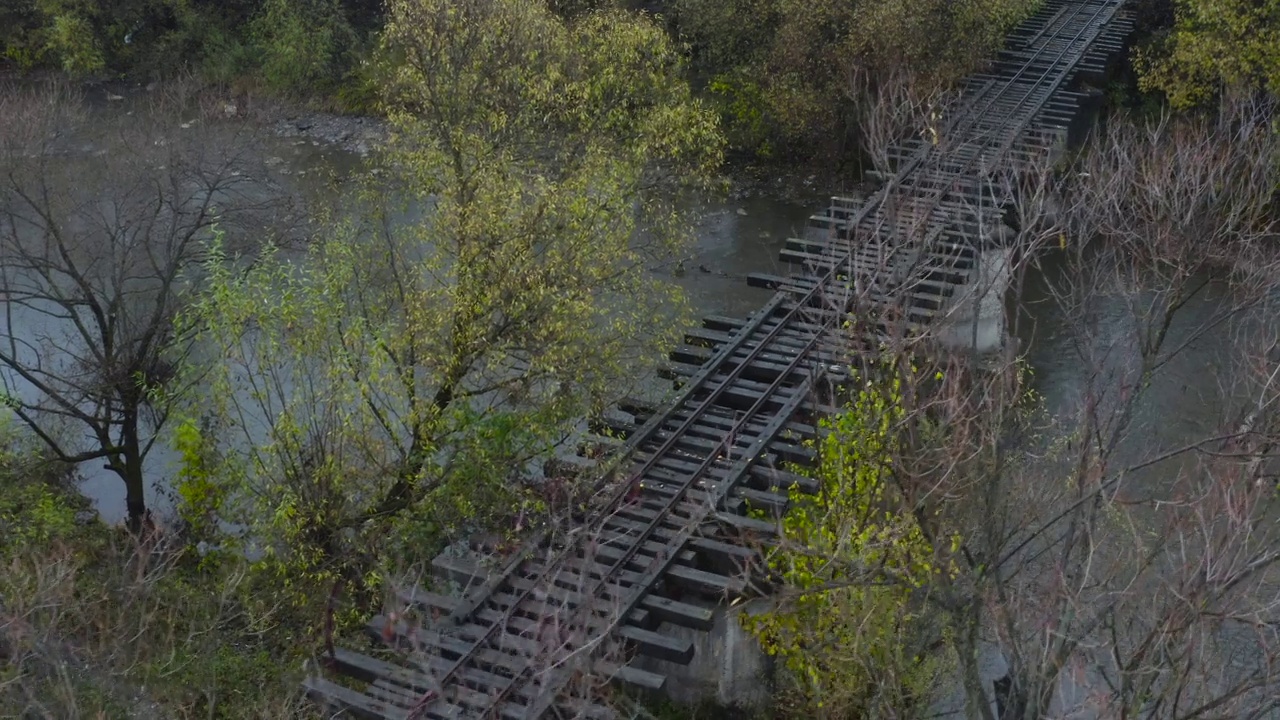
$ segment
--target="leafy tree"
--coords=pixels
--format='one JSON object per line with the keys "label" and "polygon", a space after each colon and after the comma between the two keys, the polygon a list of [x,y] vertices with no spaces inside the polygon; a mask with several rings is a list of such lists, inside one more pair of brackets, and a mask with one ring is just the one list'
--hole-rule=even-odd
{"label": "leafy tree", "polygon": [[1170,32],[1139,52],[1136,59],[1142,89],[1164,91],[1173,107],[1184,108],[1211,100],[1223,89],[1261,89],[1280,96],[1280,1],[1270,0],[1178,0],[1175,25]]}
{"label": "leafy tree", "polygon": [[[933,681],[944,668],[938,657],[925,651],[929,608],[913,596],[942,570],[933,566],[934,550],[892,479],[894,458],[901,452],[899,436],[905,416],[899,383],[890,364],[875,381],[850,379],[858,387],[846,409],[820,422],[819,464],[814,476],[820,480],[820,492],[808,498],[792,487],[792,509],[782,518],[781,539],[768,556],[768,566],[786,585],[772,611],[742,616],[743,624],[761,640],[765,651],[782,658],[799,696],[792,708],[837,717],[904,716],[916,703],[928,704]],[[894,577],[897,582],[867,582],[870,572]]]}
{"label": "leafy tree", "polygon": [[273,92],[318,94],[332,90],[368,47],[361,35],[377,30],[382,20],[381,3],[368,0],[21,0],[0,6],[0,56],[25,70],[40,66],[54,66],[76,76],[116,72],[167,75],[184,68],[194,69],[216,83],[260,75]]}
{"label": "leafy tree", "polygon": [[397,129],[378,174],[352,208],[354,218],[324,223],[303,257],[270,249],[241,275],[226,258],[215,256],[209,267],[209,296],[196,317],[226,359],[211,427],[221,431],[219,456],[233,468],[230,497],[271,543],[290,576],[328,582],[359,547],[387,550],[386,537],[438,538],[441,530],[482,523],[502,509],[511,518],[520,505],[519,477],[531,459],[546,457],[583,416],[620,394],[658,354],[664,338],[652,328],[672,292],[645,269],[655,253],[668,253],[687,237],[673,204],[680,184],[704,181],[717,166],[720,142],[713,116],[694,100],[680,77],[680,59],[662,30],[644,19],[604,12],[567,24],[542,4],[516,0],[401,0],[391,3],[382,51],[391,69],[385,106]]}
{"label": "leafy tree", "polygon": [[47,50],[60,59],[62,69],[74,75],[88,74],[100,71],[105,67],[105,61],[100,43],[89,21],[81,15],[71,12],[57,14],[52,17],[47,35]]}

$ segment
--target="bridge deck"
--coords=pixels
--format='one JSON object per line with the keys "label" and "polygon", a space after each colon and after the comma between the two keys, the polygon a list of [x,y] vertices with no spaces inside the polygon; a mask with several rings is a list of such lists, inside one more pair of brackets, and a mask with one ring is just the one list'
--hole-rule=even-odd
{"label": "bridge deck", "polygon": [[[1080,75],[1100,75],[1132,29],[1117,0],[1052,0],[1014,31],[991,69],[966,81],[958,102],[939,121],[936,137],[911,139],[892,149],[895,173],[867,200],[836,198],[782,254],[805,271],[790,277],[755,275],[750,282],[780,291],[748,319],[708,318],[701,329],[691,330],[666,372],[683,387],[675,401],[662,410],[631,402],[595,428],[613,435],[623,480],[582,526],[561,536],[539,538],[494,569],[474,557],[438,557],[435,569],[470,588],[460,599],[416,591],[404,599],[440,618],[427,628],[410,628],[381,616],[370,624],[371,634],[415,652],[402,666],[339,648],[332,665],[364,685],[360,692],[317,676],[306,681],[309,694],[329,706],[365,718],[538,718],[550,713],[559,716],[611,717],[610,711],[570,692],[576,681],[588,674],[659,690],[666,678],[604,659],[602,637],[660,659],[689,662],[694,647],[661,634],[663,623],[707,630],[716,603],[745,591],[744,575],[733,570],[751,559],[752,551],[734,540],[740,533],[771,534],[774,524],[747,516],[749,507],[785,511],[790,487],[813,492],[814,482],[778,469],[786,463],[813,460],[801,440],[813,434],[813,418],[824,410],[821,389],[825,371],[876,345],[919,335],[948,310],[955,294],[973,280],[975,262],[985,244],[997,241],[1002,207],[1012,191],[1000,178],[1052,152],[1074,122],[1087,95],[1070,89]],[[895,321],[849,331],[841,322],[858,302],[899,309]]]}

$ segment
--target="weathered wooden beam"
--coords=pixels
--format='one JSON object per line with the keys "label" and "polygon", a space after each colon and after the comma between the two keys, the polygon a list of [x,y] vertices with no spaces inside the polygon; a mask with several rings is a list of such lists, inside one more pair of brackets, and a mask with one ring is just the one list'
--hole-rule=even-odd
{"label": "weathered wooden beam", "polygon": [[684,627],[702,631],[709,631],[714,625],[714,612],[712,608],[674,600],[649,592],[641,601],[641,605],[659,620]]}
{"label": "weathered wooden beam", "polygon": [[709,538],[696,538],[690,542],[689,547],[700,554],[705,560],[707,564],[717,569],[720,573],[738,576],[743,576],[760,561],[760,556],[756,549],[743,544],[723,541]]}
{"label": "weathered wooden beam", "polygon": [[[484,665],[503,668],[508,672],[521,672],[527,667],[527,659],[486,647],[474,648],[474,640],[487,632],[487,628],[479,625],[466,625],[452,629],[446,634],[430,628],[411,628],[401,619],[393,623],[384,615],[375,615],[365,626],[366,633],[376,641],[388,643],[395,648],[410,652],[432,649],[458,654],[471,653],[475,660]],[[495,647],[510,647],[522,644],[522,639],[513,637],[506,633],[500,633],[492,639],[491,645]]]}
{"label": "weathered wooden beam", "polygon": [[313,699],[335,710],[350,713],[356,717],[368,720],[408,720],[410,712],[383,700],[379,700],[337,684],[323,678],[313,676],[305,679],[303,685],[306,694]]}
{"label": "weathered wooden beam", "polygon": [[746,587],[746,578],[740,577],[726,576],[681,565],[672,565],[662,577],[687,588],[706,595],[725,598],[739,597],[745,593]]}
{"label": "weathered wooden beam", "polygon": [[622,639],[635,645],[640,652],[654,658],[680,664],[687,664],[692,659],[694,652],[692,641],[674,639],[655,631],[635,627],[627,625],[621,625],[617,631],[617,636]]}
{"label": "weathered wooden beam", "polygon": [[731,512],[716,512],[713,517],[716,522],[747,532],[757,533],[767,536],[778,534],[778,523],[745,517]]}
{"label": "weathered wooden beam", "polygon": [[493,572],[492,568],[481,564],[481,558],[475,554],[469,553],[463,556],[441,553],[432,560],[432,572],[438,577],[458,583],[465,588],[480,585],[486,582]]}
{"label": "weathered wooden beam", "polygon": [[641,689],[657,693],[665,688],[667,677],[661,674],[643,670],[628,664],[621,664],[606,660],[600,660],[594,666],[594,671],[605,678],[628,684]]}

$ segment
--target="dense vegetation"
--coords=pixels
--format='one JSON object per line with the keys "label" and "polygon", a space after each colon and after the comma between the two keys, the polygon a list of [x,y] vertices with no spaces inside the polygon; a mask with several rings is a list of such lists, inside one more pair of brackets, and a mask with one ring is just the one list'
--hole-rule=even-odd
{"label": "dense vegetation", "polygon": [[[647,269],[687,251],[690,224],[680,194],[711,188],[726,156],[810,167],[875,155],[884,139],[867,121],[890,104],[915,109],[979,65],[1038,0],[190,0],[18,0],[0,5],[0,58],[15,70],[67,78],[157,81],[155,105],[109,123],[87,116],[74,89],[7,91],[0,99],[0,287],[7,304],[69,328],[35,342],[12,313],[0,328],[0,366],[38,392],[5,384],[0,442],[0,707],[24,717],[309,717],[296,683],[317,650],[354,629],[447,543],[484,531],[515,542],[528,527],[571,516],[594,488],[565,477],[525,484],[526,470],[564,446],[581,420],[617,402],[661,357],[684,320],[682,298]],[[763,570],[780,582],[773,606],[742,621],[784,668],[780,697],[797,717],[923,716],[943,675],[956,678],[971,717],[992,717],[978,664],[987,632],[1008,648],[1008,717],[1046,718],[1063,676],[1093,671],[1113,684],[1099,707],[1118,716],[1195,717],[1184,698],[1219,692],[1217,704],[1243,714],[1266,705],[1273,672],[1220,692],[1223,650],[1212,641],[1226,616],[1273,640],[1265,586],[1280,549],[1265,520],[1273,498],[1274,348],[1251,322],[1275,311],[1274,213],[1280,154],[1272,112],[1280,84],[1280,1],[1152,0],[1138,5],[1143,32],[1132,58],[1139,85],[1166,114],[1118,122],[1080,154],[1020,188],[1019,231],[1027,248],[1053,248],[1073,273],[1051,289],[1085,362],[1099,362],[1084,394],[1094,402],[1074,420],[1047,417],[1019,361],[993,370],[896,354],[850,374],[839,412],[821,422],[815,497],[796,494]],[[1147,465],[1120,456],[1145,393],[1184,349],[1226,325],[1248,337],[1231,361],[1252,394],[1248,430],[1196,440],[1197,461],[1164,477],[1168,496],[1128,496],[1119,489]],[[227,93],[266,94],[386,119],[392,136],[335,206],[298,217],[264,166],[254,125],[219,110]],[[75,472],[90,462],[117,476],[129,515],[124,529],[98,523],[75,491]],[[150,519],[143,482],[158,444],[180,456],[171,481],[178,516],[167,532]],[[1182,319],[1222,267],[1242,299],[1206,319]],[[60,159],[92,133],[109,134],[118,147],[91,172]],[[1127,307],[1128,345],[1102,347],[1096,317]],[[1233,548],[1227,559],[1171,561],[1173,548]],[[1093,653],[1104,629],[1115,652]],[[1099,547],[1122,548],[1095,564]]]}
{"label": "dense vegetation", "polygon": [[[39,717],[118,716],[121,703],[158,703],[161,717],[279,717],[288,708],[302,657],[366,619],[395,578],[412,577],[447,541],[486,528],[516,534],[574,496],[567,488],[525,486],[523,469],[555,452],[581,418],[623,396],[669,343],[652,325],[680,327],[682,302],[647,268],[683,251],[690,232],[676,198],[711,181],[723,153],[715,115],[690,93],[679,54],[661,26],[613,9],[568,22],[543,6],[515,0],[455,4],[446,0],[406,0],[391,4],[377,52],[399,60],[377,90],[394,135],[344,206],[299,219],[267,176],[257,128],[210,107],[193,122],[174,122],[201,109],[199,85],[176,85],[147,96],[156,104],[102,123],[67,89],[16,90],[0,99],[0,284],[11,307],[28,308],[3,322],[4,400],[14,461],[3,476],[8,495],[0,517],[14,565],[0,591],[0,703]],[[105,463],[127,498],[128,530],[146,544],[134,563],[127,538],[94,522],[75,525],[62,487],[24,476],[47,461],[68,472],[80,463]],[[167,539],[156,539],[142,481],[155,443],[172,446],[182,458],[172,483],[179,517]],[[96,678],[58,676],[62,651],[83,653],[79,664],[106,666],[112,635],[122,642],[118,674]],[[67,156],[65,142],[111,142],[92,173]],[[280,667],[252,693],[233,689],[269,661]],[[31,343],[32,327],[48,328],[57,349],[51,356]],[[304,266],[288,240],[306,236]],[[39,569],[66,565],[68,573],[49,577]],[[201,603],[184,607],[183,592],[201,595]]]}
{"label": "dense vegetation", "polygon": [[0,10],[0,54],[21,68],[52,67],[80,76],[131,74],[148,79],[185,67],[216,83],[254,76],[276,92],[322,92],[335,90],[371,44],[370,34],[380,25],[381,3],[364,0],[234,0],[230,2],[163,0],[19,0]]}
{"label": "dense vegetation", "polygon": [[[689,79],[720,111],[731,149],[753,159],[853,158],[858,154],[860,110],[888,77],[906,74],[922,93],[966,75],[1001,42],[1004,32],[1038,5],[1038,0],[832,0],[817,3],[786,0],[669,0],[657,3],[628,0],[562,0],[548,5],[559,16],[573,20],[605,8],[656,12],[689,59]],[[19,0],[0,9],[0,56],[21,70],[56,68],[77,76],[155,79],[185,68],[210,82],[307,99],[356,113],[378,112],[380,76],[398,61],[379,50],[388,13],[380,0],[108,0]],[[1280,83],[1280,7],[1246,0],[1147,0],[1136,4],[1143,36],[1134,52],[1142,89],[1165,93],[1176,108],[1210,101],[1224,87],[1258,87],[1275,91]]]}

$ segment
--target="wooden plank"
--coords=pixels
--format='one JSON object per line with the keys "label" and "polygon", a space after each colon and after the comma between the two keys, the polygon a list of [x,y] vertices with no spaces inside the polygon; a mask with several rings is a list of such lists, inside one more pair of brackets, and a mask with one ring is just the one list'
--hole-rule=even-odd
{"label": "wooden plank", "polygon": [[639,669],[627,664],[620,664],[606,660],[600,660],[594,666],[594,671],[606,678],[631,685],[652,692],[659,692],[665,688],[667,676]]}
{"label": "wooden plank", "polygon": [[[776,356],[771,361],[775,362],[779,359],[790,360],[798,349],[810,348],[814,351],[833,352],[837,349],[826,342],[825,337],[833,331],[831,313],[821,308],[809,306],[794,306],[787,309],[797,313],[791,317],[796,319],[796,323],[791,323],[771,334],[768,338],[762,333],[741,345],[727,358],[738,363],[745,361],[758,348],[762,348],[750,358],[754,361],[761,358],[759,353],[771,353]],[[686,343],[693,346],[720,347],[726,331],[705,327],[689,329],[686,334]],[[818,342],[813,344],[815,337]]]}
{"label": "wooden plank", "polygon": [[[447,672],[454,664],[444,657],[420,654],[413,660],[415,667],[403,667],[347,650],[335,648],[334,663],[344,674],[372,683],[381,680],[400,688],[419,699],[428,692],[440,693],[441,687],[438,678]],[[458,670],[456,678],[473,687],[489,689],[504,687],[509,678],[472,667],[463,667]],[[528,701],[533,696],[522,689],[516,695]],[[424,666],[432,675],[421,672]]]}
{"label": "wooden plank", "polygon": [[[783,426],[783,440],[788,437],[811,438],[816,435],[816,429],[813,425],[797,421],[792,419]],[[706,426],[721,430],[729,429],[736,424],[736,419],[729,417],[708,413],[700,417],[700,422]],[[756,435],[763,427],[764,423],[759,421],[747,422],[746,427]],[[672,420],[683,420],[688,416],[688,412],[677,412],[672,414]]]}
{"label": "wooden plank", "polygon": [[[808,352],[803,363],[797,368],[789,368],[797,353],[790,348],[791,343],[779,342],[775,337],[769,348],[756,355],[749,365],[741,366],[751,348],[741,348],[733,353],[724,366],[729,369],[742,367],[742,377],[760,382],[770,383],[781,374],[795,375],[806,372],[814,363],[843,364],[850,358],[842,347],[840,352],[830,352],[819,349]],[[704,363],[700,360],[705,351],[689,346],[680,346],[669,352],[668,359],[676,363],[694,366],[694,370],[703,368]]]}
{"label": "wooden plank", "polygon": [[[736,555],[741,552],[752,553],[753,551],[735,546],[730,543],[723,542],[719,537],[713,534],[705,534],[691,537],[686,547],[700,553],[720,551],[726,551],[730,548],[734,548],[731,552]],[[613,524],[618,530],[629,533],[640,532],[644,526],[639,523],[621,518],[617,518]],[[680,533],[680,529],[667,528],[663,527],[656,530],[653,536],[668,542],[672,540]]]}
{"label": "wooden plank", "polygon": [[[720,371],[721,360],[733,352],[739,340],[744,341],[761,325],[772,319],[774,312],[784,303],[785,299],[775,295],[761,310],[751,324],[741,330],[737,339],[727,343],[717,351],[717,355],[692,378],[691,382],[681,389],[668,407],[679,407],[691,401],[696,392],[700,392],[703,381]],[[654,416],[628,441],[627,449],[638,447],[649,440],[649,434],[663,424],[665,416]]]}
{"label": "wooden plank", "polygon": [[442,553],[432,560],[433,575],[458,583],[466,587],[484,584],[489,577],[492,571],[480,565],[474,555],[458,556]]}
{"label": "wooden plank", "polygon": [[719,512],[714,515],[714,521],[745,531],[758,533],[766,535],[775,535],[778,531],[777,523],[749,518],[726,512]]}
{"label": "wooden plank", "polygon": [[[811,334],[807,333],[775,336],[769,343],[768,347],[757,354],[748,367],[757,367],[756,373],[773,378],[785,371],[798,352],[810,344]],[[850,361],[847,338],[840,332],[830,329],[823,332],[824,336],[816,345],[807,351],[806,366],[814,362],[842,364]],[[671,361],[700,366],[704,363],[702,359],[715,348],[692,345],[679,345],[667,355]],[[753,348],[744,347],[738,350],[729,358],[727,367],[736,367],[744,361]]]}
{"label": "wooden plank", "polygon": [[[720,390],[721,394],[717,401],[717,406],[741,411],[751,408],[760,397],[765,397],[763,412],[770,413],[777,413],[783,404],[787,402],[788,398],[776,393],[765,395],[770,385],[739,378],[735,382],[721,390],[722,384],[717,383],[706,389],[713,389]],[[799,406],[802,410],[813,407],[809,398],[801,398]],[[683,382],[686,386],[691,380]],[[820,410],[825,406],[819,405]]]}
{"label": "wooden plank", "polygon": [[465,597],[450,613],[450,618],[456,625],[467,622],[479,604],[486,597],[497,591],[517,570],[523,562],[542,548],[547,537],[544,531],[527,542],[516,552],[506,559],[501,569],[492,573],[486,578],[482,587],[477,589]]}
{"label": "wooden plank", "polygon": [[407,710],[413,708],[421,698],[411,694],[406,688],[402,688],[388,682],[380,680],[375,680],[366,687],[365,693],[374,698],[403,708]]}
{"label": "wooden plank", "polygon": [[335,647],[332,661],[340,672],[368,683],[381,679],[391,680],[398,684],[422,693],[439,690],[439,683],[434,679],[422,673],[339,647]]}
{"label": "wooden plank", "polygon": [[[673,473],[683,473],[692,472],[696,467],[695,458],[685,458],[667,457],[660,461],[659,468]],[[747,477],[742,480],[743,484],[753,486],[759,484],[754,478],[758,478],[762,481],[773,476],[775,463],[769,463],[770,459],[766,458],[752,468]],[[707,474],[709,480],[719,483],[724,481],[728,472],[728,467],[717,467],[714,471]],[[783,475],[791,475],[789,472]]]}
{"label": "wooden plank", "polygon": [[784,491],[788,491],[794,486],[802,493],[810,495],[817,494],[820,488],[820,484],[817,480],[782,469],[761,464],[758,464],[752,468],[748,482],[753,487],[775,488]]}
{"label": "wooden plank", "polygon": [[[545,618],[558,618],[581,607],[581,603],[551,603],[531,597],[527,597],[522,600],[508,623],[521,632],[536,630],[536,625]],[[647,611],[637,609],[628,616],[627,621],[641,627],[647,627],[652,621]],[[518,596],[506,593],[492,595],[489,601],[502,609],[509,608]],[[492,615],[478,615],[483,619],[493,618]],[[610,600],[597,595],[598,600]],[[606,588],[612,590],[614,586]],[[580,599],[582,594],[577,594]]]}
{"label": "wooden plank", "polygon": [[437,620],[450,613],[461,604],[463,598],[426,591],[416,586],[400,589],[396,592],[397,599],[409,607],[414,607],[423,611],[431,620]]}
{"label": "wooden plank", "polygon": [[[647,523],[635,520],[615,514],[606,519],[604,526],[605,530],[633,536],[645,530]],[[665,524],[655,529],[652,535],[665,540],[676,539],[682,526],[678,523],[673,527]]]}
{"label": "wooden plank", "polygon": [[379,700],[319,677],[308,677],[303,682],[304,689],[309,697],[333,709],[349,713],[359,718],[370,720],[408,720],[409,715],[408,711],[384,700]]}
{"label": "wooden plank", "polygon": [[[401,620],[391,624],[385,616],[375,615],[365,626],[366,633],[375,640],[388,643],[399,649],[421,652],[422,648],[435,648],[452,653],[461,654],[472,652],[475,644],[474,640],[485,632],[486,628],[474,625],[464,626],[448,634],[433,629],[415,629],[411,636],[408,626]],[[481,648],[473,653],[474,659],[483,666],[502,669],[506,672],[517,673],[523,671],[527,665],[527,659],[505,652],[488,648]],[[492,644],[502,647],[501,638],[495,638]]]}
{"label": "wooden plank", "polygon": [[[709,315],[702,318],[703,327],[711,330],[728,331],[732,332],[744,325],[749,320],[719,315]],[[825,332],[830,328],[800,321],[793,321],[790,326],[806,333]]]}
{"label": "wooden plank", "polygon": [[686,664],[692,659],[694,652],[694,647],[691,640],[680,640],[671,638],[654,631],[642,629],[627,625],[618,626],[617,634],[619,638],[635,645],[638,651],[651,657],[681,664]]}
{"label": "wooden plank", "polygon": [[[379,680],[369,685],[366,689],[366,693],[375,698],[405,708],[413,717],[413,710],[422,701],[424,697],[414,695],[388,682]],[[428,705],[424,705],[422,711],[417,717],[433,720],[459,720],[467,715],[467,709],[440,699],[436,699]],[[508,716],[506,720],[518,720]]]}
{"label": "wooden plank", "polygon": [[[761,509],[772,514],[783,514],[790,508],[790,499],[786,495],[744,487],[740,487],[733,490],[736,496],[747,501],[752,508]],[[779,454],[784,460],[795,461],[786,456]]]}
{"label": "wooden plank", "polygon": [[[727,449],[731,451],[736,447],[741,447],[744,437],[734,438],[735,442],[731,444],[725,442],[726,434],[720,430],[712,428],[690,433],[686,433],[680,436],[672,443],[668,449],[678,449],[687,451],[698,457],[702,457],[711,452],[722,452]],[[642,446],[634,456],[635,460],[642,460],[650,457],[652,448]],[[652,442],[657,443],[663,443],[672,436],[670,432],[655,433]]]}
{"label": "wooden plank", "polygon": [[645,608],[656,618],[662,621],[701,631],[710,631],[713,626],[713,609],[689,603],[674,600],[651,593],[647,593],[641,601],[641,607]]}
{"label": "wooden plank", "polygon": [[[598,564],[617,562],[629,549],[614,543],[598,543],[592,561]],[[645,542],[635,556],[628,562],[628,566],[647,564],[652,557],[660,553],[670,552],[670,548],[661,542],[649,540]],[[695,558],[695,554],[690,551],[680,551],[676,562],[692,562]]]}
{"label": "wooden plank", "polygon": [[[727,491],[733,496],[748,500],[756,507],[785,510],[789,504],[789,499],[786,495],[747,487],[740,484]],[[681,484],[682,479],[676,472],[657,467],[650,471],[649,476],[641,481],[641,487],[663,496],[669,496],[675,492]],[[720,478],[713,479],[709,478],[698,481],[697,486],[692,492],[697,494],[693,499],[699,499],[707,493],[715,493],[722,492]],[[773,445],[770,450],[777,451],[778,445]],[[788,459],[785,455],[779,452],[779,456]]]}
{"label": "wooden plank", "polygon": [[726,597],[738,597],[744,594],[746,587],[746,579],[739,577],[729,577],[680,565],[671,565],[663,576],[681,585],[705,594]]}
{"label": "wooden plank", "polygon": [[748,568],[760,560],[758,552],[753,548],[709,538],[699,538],[691,539],[689,547],[699,553],[707,556],[728,571],[744,572]]}
{"label": "wooden plank", "polygon": [[525,707],[508,699],[494,707],[494,700],[500,693],[499,689],[486,693],[475,690],[463,682],[453,682],[444,688],[442,697],[431,700],[427,711],[432,716],[462,719],[476,717],[482,715],[487,718],[494,718],[502,720],[526,720]]}

